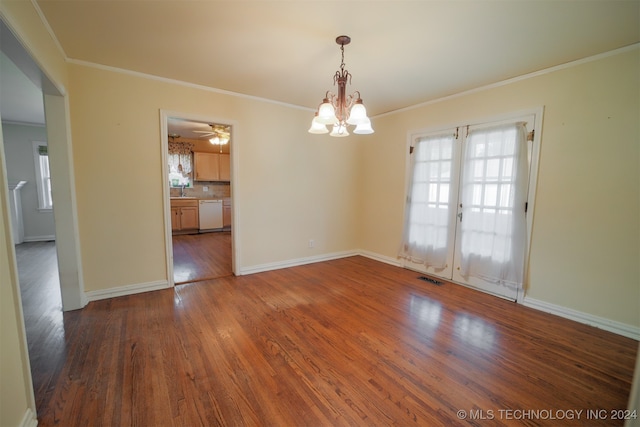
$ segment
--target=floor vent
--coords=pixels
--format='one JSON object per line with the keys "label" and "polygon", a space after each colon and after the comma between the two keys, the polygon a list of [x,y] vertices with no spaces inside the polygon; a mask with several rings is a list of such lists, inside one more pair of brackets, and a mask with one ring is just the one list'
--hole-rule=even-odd
{"label": "floor vent", "polygon": [[443,284],[443,282],[433,279],[429,277],[423,276],[419,276],[418,279],[424,281],[434,284],[439,286]]}

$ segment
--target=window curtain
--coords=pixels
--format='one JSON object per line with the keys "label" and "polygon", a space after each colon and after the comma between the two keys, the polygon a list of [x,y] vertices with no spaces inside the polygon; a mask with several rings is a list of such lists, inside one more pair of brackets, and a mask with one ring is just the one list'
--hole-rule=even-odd
{"label": "window curtain", "polygon": [[402,245],[399,256],[413,262],[439,269],[446,268],[448,246],[450,207],[456,203],[450,200],[451,192],[451,177],[453,162],[453,146],[455,139],[451,134],[424,137],[418,140],[411,156],[411,177],[406,204],[404,228]]}
{"label": "window curtain", "polygon": [[462,220],[460,224],[461,240],[461,261],[460,266],[463,277],[473,276],[514,289],[522,288],[524,269],[524,256],[526,241],[526,227],[525,208],[528,186],[528,172],[526,128],[524,123],[515,123],[509,125],[499,126],[469,131],[463,162],[463,173],[461,185]]}
{"label": "window curtain", "polygon": [[169,142],[168,147],[169,157],[168,155],[169,169],[169,173],[179,173],[186,177],[193,171],[192,162],[192,155],[194,144],[186,142]]}

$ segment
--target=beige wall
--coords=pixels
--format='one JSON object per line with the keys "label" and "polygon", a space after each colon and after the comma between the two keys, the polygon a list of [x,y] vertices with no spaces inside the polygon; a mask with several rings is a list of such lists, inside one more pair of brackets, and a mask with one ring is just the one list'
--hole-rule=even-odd
{"label": "beige wall", "polygon": [[[235,97],[206,90],[71,63],[69,92],[80,233],[85,289],[91,291],[166,280],[163,198],[159,109],[235,122],[232,156],[237,157],[234,181],[234,206],[237,216],[234,231],[239,233],[239,269],[358,248],[354,233],[355,215],[355,176],[352,165],[356,163],[356,146],[306,132],[312,116],[311,112],[252,99]],[[315,248],[308,249],[308,239],[315,239]]]}
{"label": "beige wall", "polygon": [[636,49],[580,65],[382,117],[375,120],[377,133],[364,152],[360,204],[362,220],[358,238],[363,249],[395,259],[400,242],[406,168],[407,133],[412,130],[469,122],[517,111],[544,106],[544,119],[527,292],[527,297],[636,327],[640,326],[639,218],[640,214],[640,131],[639,127],[640,107],[640,50]]}

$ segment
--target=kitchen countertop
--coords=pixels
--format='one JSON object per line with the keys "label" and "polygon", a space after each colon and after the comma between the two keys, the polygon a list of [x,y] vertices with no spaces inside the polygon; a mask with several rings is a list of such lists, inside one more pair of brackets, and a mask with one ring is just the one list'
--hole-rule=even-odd
{"label": "kitchen countertop", "polygon": [[222,201],[227,200],[231,200],[231,197],[197,197],[187,196],[183,197],[177,196],[174,196],[170,197],[170,200],[220,200]]}

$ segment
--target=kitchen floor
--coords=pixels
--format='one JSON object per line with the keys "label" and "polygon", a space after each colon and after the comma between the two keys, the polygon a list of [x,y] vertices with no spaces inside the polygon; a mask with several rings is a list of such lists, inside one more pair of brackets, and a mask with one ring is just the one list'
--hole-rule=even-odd
{"label": "kitchen floor", "polygon": [[173,235],[174,281],[176,285],[233,275],[232,265],[231,232],[226,231],[187,235]]}

